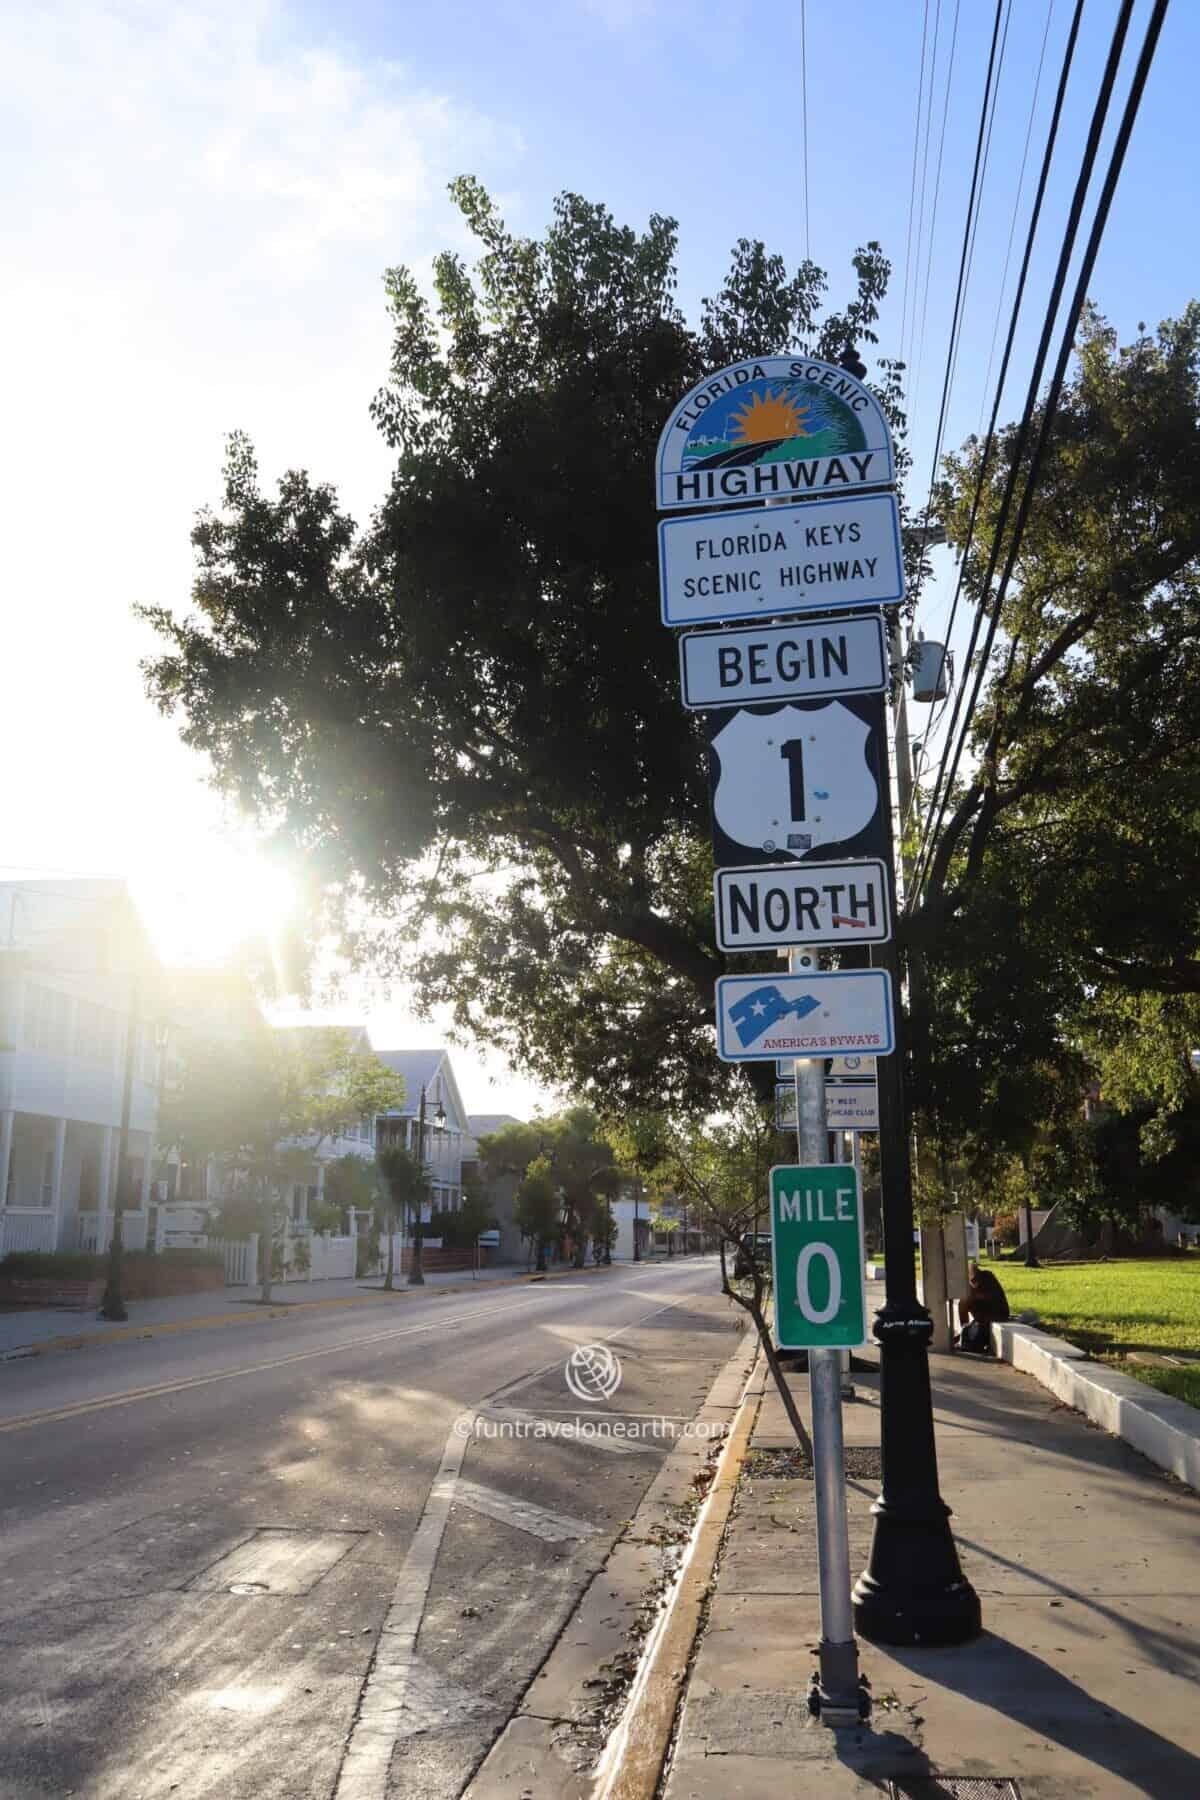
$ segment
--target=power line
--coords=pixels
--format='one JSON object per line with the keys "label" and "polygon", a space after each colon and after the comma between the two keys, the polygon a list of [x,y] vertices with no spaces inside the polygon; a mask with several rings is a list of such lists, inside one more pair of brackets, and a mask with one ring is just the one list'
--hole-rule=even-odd
{"label": "power line", "polygon": [[919,394],[925,337],[928,297],[940,191],[944,149],[959,24],[960,0],[956,0],[939,138],[929,236],[927,244],[920,317],[921,321],[916,347],[914,376],[911,389],[911,403],[915,411]]}
{"label": "power line", "polygon": [[941,454],[952,374],[953,360],[965,294],[967,263],[972,221],[980,183],[985,134],[1004,0],[996,0],[996,7],[967,208],[943,385],[935,438],[928,493],[924,510],[921,553],[923,559],[934,483]]}
{"label": "power line", "polygon": [[802,137],[805,249],[806,261],[811,259],[809,204],[808,114],[807,58],[806,39],[806,0],[801,0],[802,101]]}
{"label": "power line", "polygon": [[[930,69],[929,93],[925,111],[925,125],[916,244],[917,287],[920,280],[919,274],[924,233],[925,199],[928,187],[928,167],[929,141],[932,117],[933,95],[935,85],[940,25],[941,0],[937,0],[936,7]],[[909,321],[909,353],[905,360],[909,365],[915,336],[916,288],[913,289],[913,306]]]}
{"label": "power line", "polygon": [[[926,869],[937,837],[969,724],[976,706],[1035,492],[1037,475],[1047,447],[1078,324],[1117,185],[1167,9],[1168,0],[1155,0],[1107,169],[1061,339],[1060,348],[1042,412],[1041,422],[996,598],[989,617],[988,630],[968,708],[941,803],[941,812],[932,832]],[[1113,38],[1085,159],[1089,178],[1132,11],[1132,0],[1124,0]],[[998,524],[983,592],[987,594],[1002,538],[1003,526]],[[985,749],[985,756],[995,751],[997,720]],[[1013,461],[1014,473],[1019,464],[1019,450]]]}
{"label": "power line", "polygon": [[925,60],[928,24],[928,0],[924,0],[923,21],[917,95],[917,106],[914,130],[912,168],[910,182],[910,197],[906,233],[905,270],[900,341],[900,354],[903,361],[908,321],[909,286],[912,260],[912,232],[916,198],[916,175],[920,138],[920,128],[924,88]]}
{"label": "power line", "polygon": [[[1018,280],[987,435],[982,452],[945,640],[949,645],[973,544],[977,518],[993,448],[998,415],[1013,349],[1031,261],[1082,16],[1083,0],[1077,0],[1064,53]],[[971,637],[934,786],[918,856],[913,891],[918,891],[922,857],[950,752],[982,620],[982,596],[976,607]],[[1034,380],[1040,379],[1040,364]]]}

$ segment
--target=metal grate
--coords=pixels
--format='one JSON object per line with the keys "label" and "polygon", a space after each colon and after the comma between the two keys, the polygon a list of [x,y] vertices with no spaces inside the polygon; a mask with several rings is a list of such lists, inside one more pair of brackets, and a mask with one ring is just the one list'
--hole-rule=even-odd
{"label": "metal grate", "polygon": [[889,1779],[889,1800],[1022,1800],[1016,1779],[1010,1778],[931,1774]]}

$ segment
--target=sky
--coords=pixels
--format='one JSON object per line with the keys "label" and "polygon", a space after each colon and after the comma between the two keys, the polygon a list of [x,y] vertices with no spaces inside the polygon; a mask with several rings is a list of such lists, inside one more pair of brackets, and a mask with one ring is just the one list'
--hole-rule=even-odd
{"label": "sky", "polygon": [[[454,174],[477,174],[519,232],[541,233],[557,191],[575,189],[638,228],[656,211],[680,221],[680,303],[691,316],[722,278],[735,240],[759,237],[793,264],[807,252],[830,271],[830,298],[846,297],[853,248],[875,237],[895,264],[878,353],[909,351],[915,469],[928,482],[993,13],[990,0],[792,1],[512,0],[271,5],[252,0],[0,6],[0,253],[6,427],[0,440],[6,540],[0,735],[4,771],[0,872],[125,875],[165,957],[196,960],[225,951],[242,929],[269,926],[282,898],[247,829],[206,785],[204,767],[145,700],[138,663],[155,645],[130,609],[140,602],[186,610],[192,570],[189,531],[196,508],[218,497],[225,434],[238,427],[253,437],[266,481],[295,465],[333,482],[360,519],[384,489],[390,460],[366,409],[386,370],[389,342],[381,274],[402,261],[423,277],[438,249],[470,247],[445,190]],[[1174,0],[1144,100],[1091,292],[1123,335],[1179,310],[1196,291],[1199,7]],[[1068,0],[1013,0],[944,443],[955,447],[984,417],[998,305],[1010,291],[1071,9]],[[1047,222],[1001,418],[1019,413],[1038,323],[1118,0],[1087,0]],[[469,1108],[524,1113],[548,1095],[469,1048],[453,1055]],[[440,1042],[441,1022],[417,1022],[398,993],[346,1007],[384,1048]],[[952,563],[944,551],[917,618],[929,636],[945,629]],[[1042,41],[1046,52],[1008,282],[1002,279]],[[917,208],[909,223],[923,30],[933,89],[917,142]],[[1129,44],[1139,45],[1151,0],[1137,0]]]}

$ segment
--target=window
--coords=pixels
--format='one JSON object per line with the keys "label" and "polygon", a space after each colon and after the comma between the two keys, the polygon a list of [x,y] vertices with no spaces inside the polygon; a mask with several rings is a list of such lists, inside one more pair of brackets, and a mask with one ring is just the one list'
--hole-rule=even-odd
{"label": "window", "polygon": [[74,1054],[84,1060],[100,1063],[111,1063],[115,1037],[116,1015],[112,1009],[82,998],[76,1002]]}
{"label": "window", "polygon": [[24,1042],[27,1049],[57,1054],[66,1054],[69,1042],[70,998],[64,993],[30,983],[25,988],[24,1019]]}

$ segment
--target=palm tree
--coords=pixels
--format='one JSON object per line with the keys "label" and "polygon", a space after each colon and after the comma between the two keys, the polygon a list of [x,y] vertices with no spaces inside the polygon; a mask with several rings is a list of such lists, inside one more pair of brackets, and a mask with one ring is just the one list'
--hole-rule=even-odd
{"label": "palm tree", "polygon": [[428,1167],[412,1152],[399,1144],[381,1149],[377,1157],[377,1163],[388,1190],[391,1208],[391,1227],[389,1231],[388,1267],[384,1285],[385,1291],[394,1290],[394,1250],[395,1218],[413,1217],[419,1221],[423,1207],[431,1193],[431,1181]]}

